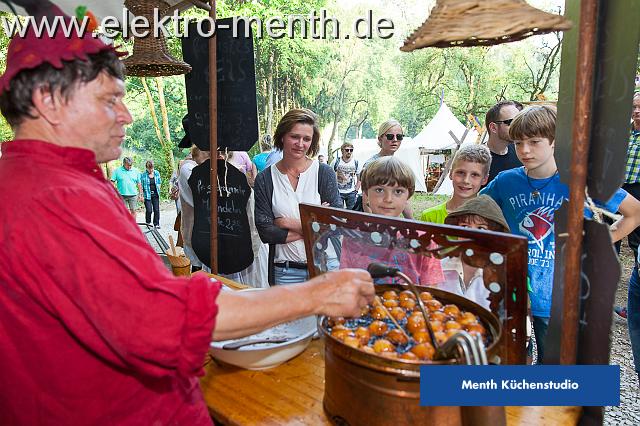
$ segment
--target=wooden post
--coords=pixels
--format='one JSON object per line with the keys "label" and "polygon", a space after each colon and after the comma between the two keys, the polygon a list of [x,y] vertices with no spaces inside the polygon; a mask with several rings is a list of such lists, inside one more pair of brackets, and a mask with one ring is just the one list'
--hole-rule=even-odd
{"label": "wooden post", "polygon": [[582,268],[581,261],[583,236],[585,189],[587,175],[590,134],[590,126],[589,119],[591,111],[595,68],[596,39],[597,33],[597,0],[582,0],[581,4],[577,64],[577,69],[572,133],[573,145],[571,160],[569,190],[568,233],[565,258],[565,284],[563,302],[562,334],[563,338],[560,343],[560,364],[575,364],[577,350],[578,322],[580,306],[579,301]]}
{"label": "wooden post", "polygon": [[[211,253],[210,264],[212,273],[218,274],[218,213],[217,206],[218,204],[217,193],[217,125],[217,50],[216,46],[217,36],[212,36],[209,41],[209,86],[210,94],[209,98],[210,136],[210,176],[211,188],[210,192],[211,218],[211,243],[210,241]],[[210,0],[211,9],[209,15],[215,23],[216,16],[216,0]]]}

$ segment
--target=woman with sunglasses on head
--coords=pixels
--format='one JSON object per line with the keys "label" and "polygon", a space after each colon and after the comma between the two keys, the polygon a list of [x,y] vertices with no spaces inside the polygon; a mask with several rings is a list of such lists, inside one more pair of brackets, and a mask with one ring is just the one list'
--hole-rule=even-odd
{"label": "woman with sunglasses on head", "polygon": [[[261,240],[269,245],[269,284],[290,284],[308,280],[307,261],[301,226],[299,207],[299,203],[321,204],[339,208],[343,204],[338,192],[336,175],[330,166],[311,159],[318,153],[320,133],[315,113],[307,109],[293,109],[286,113],[280,121],[273,137],[274,147],[282,151],[283,156],[281,160],[259,173],[255,182],[255,221]],[[337,269],[337,254],[331,256],[328,248],[327,253]]]}
{"label": "woman with sunglasses on head", "polygon": [[[378,131],[378,144],[380,148],[380,151],[367,160],[362,167],[362,171],[364,171],[370,163],[382,157],[389,156],[393,156],[400,146],[404,137],[403,129],[398,121],[392,118],[391,118],[380,125]],[[413,218],[411,206],[407,203],[406,207],[403,211],[403,216],[408,219],[412,219]],[[368,206],[366,196],[363,192],[362,199],[362,207],[365,212],[371,212]]]}

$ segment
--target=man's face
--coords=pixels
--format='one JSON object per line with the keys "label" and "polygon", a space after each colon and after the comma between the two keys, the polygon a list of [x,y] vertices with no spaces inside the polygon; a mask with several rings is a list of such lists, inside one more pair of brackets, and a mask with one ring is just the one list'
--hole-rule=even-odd
{"label": "man's face", "polygon": [[640,130],[640,96],[634,96],[633,100],[632,119],[634,123],[636,130]]}
{"label": "man's face", "polygon": [[124,164],[123,162],[123,165],[126,170],[130,170],[132,168],[132,164],[130,163],[125,162]]}
{"label": "man's face", "polygon": [[508,141],[512,141],[509,137],[509,125],[502,121],[508,120],[512,120],[516,116],[519,111],[514,105],[506,105],[501,108],[498,122],[494,123],[497,125],[497,135],[501,140]]}
{"label": "man's face", "polygon": [[351,158],[353,151],[353,146],[346,146],[341,149],[342,154],[342,158],[346,161],[347,161]]}
{"label": "man's face", "polygon": [[56,100],[64,106],[60,115],[60,121],[56,128],[56,132],[61,140],[72,146],[87,148],[95,153],[97,162],[101,163],[117,159],[122,153],[121,145],[125,137],[125,126],[132,122],[132,117],[123,102],[124,92],[124,82],[105,73],[101,73],[97,78],[88,83],[81,83],[66,102],[60,97]]}

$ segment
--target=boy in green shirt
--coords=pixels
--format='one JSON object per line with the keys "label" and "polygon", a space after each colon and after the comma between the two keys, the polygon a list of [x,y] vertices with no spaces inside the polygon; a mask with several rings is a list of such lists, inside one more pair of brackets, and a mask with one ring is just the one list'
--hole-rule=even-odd
{"label": "boy in green shirt", "polygon": [[464,202],[475,197],[482,186],[487,183],[491,162],[491,154],[489,150],[485,145],[472,144],[463,146],[457,151],[454,157],[450,171],[449,176],[452,181],[453,189],[453,195],[448,201],[429,208],[423,211],[420,218],[422,221],[443,224],[449,212],[453,211],[461,207]]}

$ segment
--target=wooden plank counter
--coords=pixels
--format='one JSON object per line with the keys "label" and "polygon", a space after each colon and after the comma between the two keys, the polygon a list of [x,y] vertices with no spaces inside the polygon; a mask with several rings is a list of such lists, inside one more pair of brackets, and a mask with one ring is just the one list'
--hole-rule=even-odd
{"label": "wooden plank counter", "polygon": [[[279,367],[263,371],[251,371],[229,366],[223,366],[211,360],[205,368],[207,374],[200,380],[206,403],[212,416],[216,421],[230,426],[269,425],[331,425],[324,412],[322,403],[324,390],[324,347],[321,340],[315,340],[302,354]],[[507,407],[506,413],[508,426],[575,425],[579,418],[581,407]]]}

